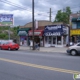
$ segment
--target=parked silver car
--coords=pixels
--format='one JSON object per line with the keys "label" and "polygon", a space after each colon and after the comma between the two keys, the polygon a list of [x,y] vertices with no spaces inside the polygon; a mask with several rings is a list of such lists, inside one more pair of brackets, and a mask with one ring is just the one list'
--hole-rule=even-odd
{"label": "parked silver car", "polygon": [[67,50],[67,53],[69,53],[74,56],[78,54],[80,54],[80,43],[78,43],[74,45],[69,47]]}

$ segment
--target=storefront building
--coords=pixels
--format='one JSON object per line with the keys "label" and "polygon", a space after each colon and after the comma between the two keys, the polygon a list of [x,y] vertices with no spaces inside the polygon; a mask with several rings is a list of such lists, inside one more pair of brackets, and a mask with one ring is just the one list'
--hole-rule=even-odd
{"label": "storefront building", "polygon": [[28,35],[28,30],[29,32],[30,28],[22,28],[24,29],[20,29],[17,31],[18,35],[19,37],[20,35],[20,45],[23,45],[28,46],[29,45],[29,41],[28,38],[29,40]]}
{"label": "storefront building", "polygon": [[[36,43],[40,43],[40,46],[44,46],[44,40],[43,31],[45,26],[48,25],[52,25],[53,23],[53,22],[45,20],[41,20],[37,21],[37,19],[34,24],[34,40]],[[25,28],[30,28],[31,30],[30,31],[28,30],[26,35],[25,36],[24,38],[24,35],[21,34],[21,35],[18,33],[20,37],[21,42],[24,41],[22,40],[26,38],[25,37],[27,38],[28,36],[28,40],[27,40],[30,45],[30,40],[33,40],[32,35],[33,37],[33,29],[32,22],[30,22],[24,25],[25,26],[20,26],[20,29],[24,29],[25,31]],[[20,33],[21,33],[21,32],[20,31]],[[28,46],[29,46],[29,45],[28,44]]]}
{"label": "storefront building", "polygon": [[74,43],[80,42],[80,14],[75,14],[75,16],[70,15],[72,16],[71,22],[72,24],[70,32],[70,41]]}
{"label": "storefront building", "polygon": [[[43,30],[34,30],[34,41],[35,43],[39,43],[41,47],[42,45],[43,47],[43,42],[44,44],[43,40],[44,42]],[[29,34],[29,37],[32,41],[33,31],[33,30],[30,30],[28,34]]]}
{"label": "storefront building", "polygon": [[68,34],[69,30],[68,27],[67,27],[63,25],[48,25],[50,26],[46,26],[44,30],[44,43],[45,45],[43,46],[48,47],[61,47],[66,46],[66,43],[67,45],[69,38],[69,34],[68,36],[69,32]]}
{"label": "storefront building", "polygon": [[80,42],[80,29],[76,29],[74,30],[70,30],[70,37],[71,35],[70,40],[70,41],[74,43]]}
{"label": "storefront building", "polygon": [[[68,38],[69,40],[68,31],[68,27],[64,26],[61,25],[63,25],[62,21],[61,23],[56,22],[58,23],[54,23],[49,21],[44,20],[40,20],[36,22],[38,23],[34,25],[36,26],[33,27],[35,27],[34,34],[34,40],[36,43],[40,43],[40,46],[48,47],[49,45],[49,47],[52,46],[62,46],[66,45],[69,41]],[[26,25],[20,27],[20,31],[19,29],[18,34],[20,37],[20,43],[21,41],[24,46],[24,42],[28,41],[27,42],[27,45],[31,44],[30,43],[31,38],[33,41],[32,35],[33,37],[33,29],[32,22],[29,22],[31,23],[27,23]],[[27,30],[25,32],[25,29],[29,29]]]}

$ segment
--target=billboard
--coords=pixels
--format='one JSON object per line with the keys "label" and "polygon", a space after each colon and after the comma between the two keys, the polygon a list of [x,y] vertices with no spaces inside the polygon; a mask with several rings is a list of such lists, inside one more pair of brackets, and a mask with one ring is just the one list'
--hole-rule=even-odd
{"label": "billboard", "polygon": [[13,24],[13,14],[0,14],[0,26],[12,26]]}

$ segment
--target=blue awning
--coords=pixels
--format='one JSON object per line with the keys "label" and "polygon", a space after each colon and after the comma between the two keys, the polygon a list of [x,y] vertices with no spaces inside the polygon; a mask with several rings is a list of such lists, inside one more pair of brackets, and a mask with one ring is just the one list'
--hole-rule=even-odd
{"label": "blue awning", "polygon": [[63,25],[47,25],[49,26],[45,26],[44,32],[44,36],[58,36],[65,35],[65,33],[67,30],[67,28]]}

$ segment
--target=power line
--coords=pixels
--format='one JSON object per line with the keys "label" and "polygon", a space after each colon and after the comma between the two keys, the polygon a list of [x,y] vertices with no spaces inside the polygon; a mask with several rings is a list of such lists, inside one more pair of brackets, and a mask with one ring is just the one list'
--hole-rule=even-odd
{"label": "power line", "polygon": [[[70,6],[71,12],[75,12],[71,9],[77,8],[79,7],[75,7],[71,8]],[[56,11],[52,11],[52,13],[57,13],[58,11],[57,9]],[[41,15],[46,14],[43,12],[41,13],[38,14]],[[62,9],[58,9],[62,11],[64,10]],[[64,9],[65,9],[65,8],[64,7]],[[49,12],[48,11],[48,13],[49,13]]]}
{"label": "power line", "polygon": [[[25,7],[20,6],[22,5],[16,4],[7,0],[0,0],[1,2],[11,5],[15,7],[17,7],[21,9],[26,10],[31,12],[33,11],[31,11]],[[43,11],[42,14],[39,13],[36,14],[38,15],[42,15],[45,16],[43,14],[45,14]],[[69,7],[72,9],[77,8],[75,7]],[[56,11],[52,11],[53,13],[58,11],[57,9]],[[61,8],[61,10],[62,10],[62,9]]]}
{"label": "power line", "polygon": [[25,7],[23,7],[18,4],[13,3],[7,0],[2,1],[4,0],[0,0],[0,2],[2,2],[8,4],[12,6],[17,7],[24,10],[27,10],[31,12],[30,10],[29,10]]}

